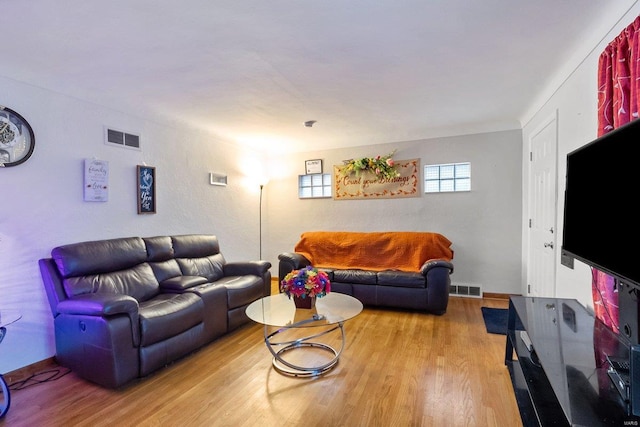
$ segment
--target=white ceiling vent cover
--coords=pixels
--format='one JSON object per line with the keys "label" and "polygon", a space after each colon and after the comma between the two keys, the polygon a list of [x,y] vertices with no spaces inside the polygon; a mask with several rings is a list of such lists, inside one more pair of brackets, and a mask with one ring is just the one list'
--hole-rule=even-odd
{"label": "white ceiling vent cover", "polygon": [[135,134],[119,130],[109,127],[105,127],[105,144],[110,145],[114,145],[123,148],[127,148],[136,150],[141,151],[141,140],[140,135]]}

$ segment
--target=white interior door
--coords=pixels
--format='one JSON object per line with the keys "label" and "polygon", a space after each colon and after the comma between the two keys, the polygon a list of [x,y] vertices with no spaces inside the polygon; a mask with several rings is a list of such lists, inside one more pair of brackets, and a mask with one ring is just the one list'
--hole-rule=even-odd
{"label": "white interior door", "polygon": [[557,238],[556,222],[557,200],[557,113],[530,136],[530,181],[529,195],[530,203],[529,240],[528,285],[527,294],[531,296],[548,297],[555,297],[555,288],[556,252],[560,243]]}

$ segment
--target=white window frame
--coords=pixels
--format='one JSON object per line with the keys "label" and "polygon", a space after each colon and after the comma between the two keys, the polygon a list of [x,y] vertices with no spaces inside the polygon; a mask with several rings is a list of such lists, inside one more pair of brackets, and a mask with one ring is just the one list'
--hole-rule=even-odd
{"label": "white window frame", "polygon": [[471,166],[470,162],[460,162],[458,163],[432,164],[424,166],[424,194],[448,192],[466,192],[471,191]]}
{"label": "white window frame", "polygon": [[303,199],[332,198],[332,187],[331,174],[318,174],[314,174],[298,175],[298,198]]}

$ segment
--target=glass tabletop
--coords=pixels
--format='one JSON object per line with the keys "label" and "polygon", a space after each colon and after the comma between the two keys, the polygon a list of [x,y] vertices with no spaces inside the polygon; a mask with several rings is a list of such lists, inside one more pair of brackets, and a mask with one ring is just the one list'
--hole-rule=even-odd
{"label": "glass tabletop", "polygon": [[358,300],[348,295],[335,292],[331,292],[321,298],[317,298],[315,307],[311,309],[296,309],[294,302],[287,297],[284,293],[268,296],[254,302],[247,307],[246,314],[253,321],[271,326],[279,327],[292,326],[300,327],[309,326],[307,327],[341,323],[354,317],[362,311],[364,305]]}

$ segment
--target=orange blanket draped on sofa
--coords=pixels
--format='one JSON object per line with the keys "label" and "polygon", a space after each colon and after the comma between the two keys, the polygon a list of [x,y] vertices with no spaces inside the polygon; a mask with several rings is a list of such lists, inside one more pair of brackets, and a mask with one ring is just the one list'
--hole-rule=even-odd
{"label": "orange blanket draped on sofa", "polygon": [[451,261],[453,257],[453,252],[450,248],[451,242],[441,234],[429,232],[347,232],[318,231],[302,233],[300,241],[296,245],[294,251],[306,257],[314,267],[341,269],[357,269],[377,271],[394,270],[412,272],[418,272],[425,261],[436,259]]}

